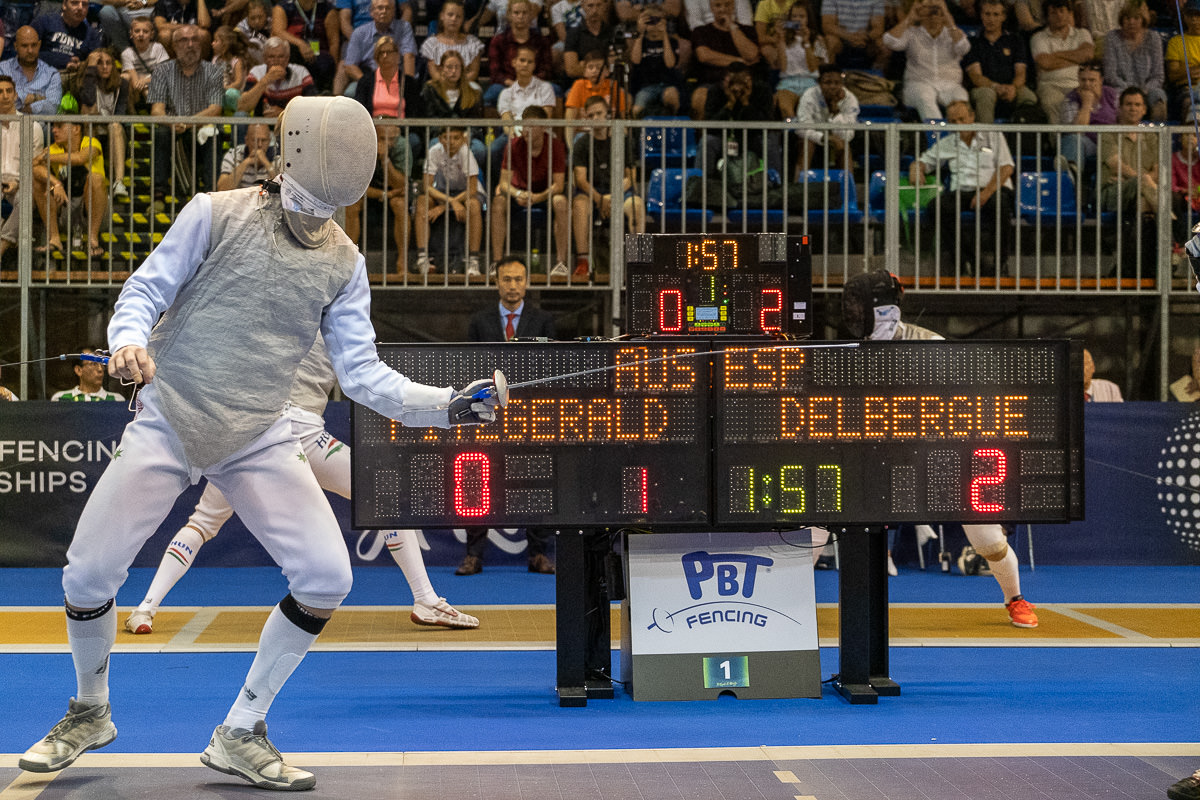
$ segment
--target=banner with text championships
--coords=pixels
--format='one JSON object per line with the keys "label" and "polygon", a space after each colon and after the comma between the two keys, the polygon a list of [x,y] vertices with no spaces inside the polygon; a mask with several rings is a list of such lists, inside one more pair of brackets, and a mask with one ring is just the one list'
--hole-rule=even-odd
{"label": "banner with text championships", "polygon": [[[134,418],[124,402],[58,403],[46,401],[25,401],[0,404],[0,567],[62,567],[77,521],[90,492],[113,457],[118,453],[123,429]],[[274,562],[234,515],[198,559],[197,566],[270,566]],[[344,532],[353,565],[395,566],[378,531],[351,531],[349,502],[335,495],[326,494]],[[205,485],[192,486],[175,501],[164,521],[135,559],[134,567],[157,567],[171,536],[187,521]],[[464,554],[465,530],[424,530],[419,537],[429,566],[457,564]],[[523,529],[490,530],[489,565],[524,565],[526,544]],[[350,402],[332,402],[326,410],[327,429],[338,439],[348,441]]]}

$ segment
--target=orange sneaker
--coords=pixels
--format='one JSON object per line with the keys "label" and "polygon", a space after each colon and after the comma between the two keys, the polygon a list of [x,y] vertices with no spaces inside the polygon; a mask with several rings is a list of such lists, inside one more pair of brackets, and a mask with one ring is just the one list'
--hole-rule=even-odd
{"label": "orange sneaker", "polygon": [[1038,628],[1038,619],[1034,610],[1036,606],[1026,601],[1022,595],[1017,595],[1006,605],[1010,618],[1011,624],[1017,627],[1028,628]]}

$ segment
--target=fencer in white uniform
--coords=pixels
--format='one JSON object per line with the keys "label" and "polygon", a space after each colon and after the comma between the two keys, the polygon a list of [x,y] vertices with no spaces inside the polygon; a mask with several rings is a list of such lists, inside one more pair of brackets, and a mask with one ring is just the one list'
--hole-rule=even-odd
{"label": "fencer in white uniform", "polygon": [[[855,275],[847,280],[843,290],[842,307],[843,322],[852,335],[859,339],[880,340],[940,340],[945,338],[931,330],[902,322],[899,304],[903,291],[897,278],[883,269]],[[1016,627],[1035,628],[1039,624],[1034,605],[1025,600],[1021,592],[1018,561],[1015,552],[1008,546],[1003,527],[997,524],[963,524],[964,533],[978,555],[987,560],[993,574],[1003,592],[1011,623]]]}
{"label": "fencer in white uniform", "polygon": [[108,660],[118,625],[113,601],[136,554],[165,518],[175,497],[204,476],[217,487],[286,575],[290,591],[268,615],[253,663],[223,723],[214,730],[201,762],[265,788],[300,791],[315,786],[313,774],[287,765],[267,737],[265,717],[275,697],[349,591],[353,576],[339,525],[284,412],[299,364],[321,332],[342,390],[354,400],[406,425],[445,427],[494,421],[495,383],[479,380],[459,392],[415,383],[379,361],[369,314],[370,293],[363,256],[330,217],[364,195],[374,168],[376,136],[369,113],[352,99],[314,97],[291,100],[279,122],[283,168],[276,192],[256,187],[196,196],[183,209],[161,243],[123,286],[108,330],[110,375],[144,385],[136,400],[136,414],[81,514],[63,572],[67,630],[79,689],[63,719],[19,759],[21,769],[48,773],[66,767],[85,751],[108,745],[116,736],[109,703]]}
{"label": "fencer in white uniform", "polygon": [[[336,383],[336,374],[319,336],[318,341],[301,362],[285,413],[290,417],[293,433],[301,443],[308,463],[323,490],[349,498],[351,486],[351,449],[325,430],[323,416],[330,392]],[[206,487],[188,521],[171,539],[144,598],[126,620],[124,629],[134,634],[152,634],[154,616],[166,596],[192,565],[201,547],[215,536],[235,512],[216,486],[210,483]],[[401,569],[413,595],[413,607],[409,617],[414,624],[455,628],[477,628],[480,620],[455,608],[434,590],[424,563],[416,530],[409,529],[380,531],[389,554]]]}

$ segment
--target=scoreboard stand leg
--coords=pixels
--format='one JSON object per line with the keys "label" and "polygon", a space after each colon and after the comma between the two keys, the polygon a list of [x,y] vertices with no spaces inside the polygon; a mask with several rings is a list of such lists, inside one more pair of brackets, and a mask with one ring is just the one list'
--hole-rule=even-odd
{"label": "scoreboard stand leg", "polygon": [[615,697],[611,677],[611,627],[608,594],[605,581],[605,566],[609,549],[607,534],[576,531],[556,531],[556,621],[557,691],[560,707],[582,707],[591,699],[610,699]]}
{"label": "scoreboard stand leg", "polygon": [[900,695],[900,686],[889,677],[888,648],[888,599],[885,528],[879,527],[848,527],[840,530],[839,619],[839,672],[834,684],[835,689],[852,704],[876,704],[879,696]]}

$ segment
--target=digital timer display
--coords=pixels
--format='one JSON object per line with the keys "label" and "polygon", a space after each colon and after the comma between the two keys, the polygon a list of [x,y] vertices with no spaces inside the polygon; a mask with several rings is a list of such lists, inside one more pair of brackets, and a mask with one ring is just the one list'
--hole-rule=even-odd
{"label": "digital timer display", "polygon": [[688,338],[603,342],[430,345],[383,345],[379,349],[384,362],[423,384],[461,385],[498,367],[512,384],[585,373],[515,390],[492,425],[437,429],[406,428],[356,404],[353,413],[353,526],[361,528],[488,526],[647,527],[688,530],[761,530],[814,524],[916,522],[1057,522],[1080,518],[1082,511],[1082,425],[1081,358],[1066,341],[867,342],[846,347]]}
{"label": "digital timer display", "polygon": [[626,237],[626,256],[628,331],[638,335],[756,335],[805,337],[811,334],[811,254],[807,236],[789,236],[777,233],[720,235],[668,234],[631,235]]}

